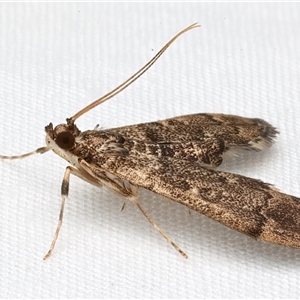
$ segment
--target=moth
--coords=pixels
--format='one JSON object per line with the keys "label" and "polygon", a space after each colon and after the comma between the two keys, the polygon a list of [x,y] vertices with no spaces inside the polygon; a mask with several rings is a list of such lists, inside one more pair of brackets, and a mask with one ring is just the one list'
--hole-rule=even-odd
{"label": "moth", "polygon": [[186,254],[150,217],[138,201],[138,189],[142,187],[180,203],[229,227],[254,238],[291,247],[300,248],[300,199],[280,192],[271,185],[258,180],[230,173],[215,170],[229,154],[244,150],[264,150],[272,144],[278,132],[274,127],[263,120],[230,115],[201,113],[176,117],[160,121],[109,129],[101,129],[97,126],[93,130],[81,131],[74,122],[85,113],[121,92],[149,69],[170,45],[181,35],[199,26],[196,22],[178,33],[143,67],[115,89],[96,100],[71,117],[66,119],[66,123],[55,126],[51,123],[45,127],[46,135],[46,145],[31,152],[17,156],[0,156],[1,159],[21,159],[38,153],[43,154],[51,150],[69,162],[70,166],[66,167],[61,188],[61,206],[58,224],[49,250],[43,259],[48,258],[53,251],[62,225],[65,202],[68,196],[70,175],[74,175],[98,187],[106,187],[134,203],[158,232],[186,258]]}

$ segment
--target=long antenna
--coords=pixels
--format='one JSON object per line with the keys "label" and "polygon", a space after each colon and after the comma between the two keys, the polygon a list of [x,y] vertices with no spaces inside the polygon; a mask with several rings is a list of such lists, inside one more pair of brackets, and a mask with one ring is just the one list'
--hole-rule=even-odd
{"label": "long antenna", "polygon": [[188,31],[201,26],[197,23],[194,23],[184,29],[175,35],[169,42],[165,44],[159,52],[147,63],[138,71],[135,73],[129,78],[124,82],[108,93],[93,102],[84,108],[82,109],[73,116],[71,118],[67,119],[68,124],[74,124],[75,120],[90,110],[104,102],[113,97],[122,91],[136,80],[148,70],[158,59],[176,39],[183,34]]}

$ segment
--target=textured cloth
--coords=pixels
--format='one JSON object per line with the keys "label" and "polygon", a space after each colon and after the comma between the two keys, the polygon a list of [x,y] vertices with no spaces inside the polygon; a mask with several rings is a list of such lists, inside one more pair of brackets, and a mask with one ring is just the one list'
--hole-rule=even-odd
{"label": "textured cloth", "polygon": [[[222,165],[222,170],[238,173],[272,183],[286,193],[300,197],[300,162],[298,157],[300,118],[300,38],[300,3],[117,3],[113,4],[91,3],[0,3],[0,125],[0,154],[13,155],[24,153],[44,145],[44,126],[52,122],[57,125],[97,98],[115,87],[140,68],[178,31],[195,22],[199,22],[202,26],[180,37],[149,71],[122,93],[79,119],[77,125],[81,130],[92,129],[97,124],[104,128],[122,126],[197,112],[224,113],[264,119],[281,130],[276,144],[264,153],[246,153]],[[60,187],[67,162],[50,152],[18,161],[0,161],[1,202],[0,235],[0,298],[256,298],[300,298],[300,251],[254,240],[169,200],[145,190],[140,190],[140,203],[162,229],[168,233],[189,256],[187,260],[182,257],[158,234],[134,205],[129,202],[121,213],[123,199],[107,190],[94,187],[72,176],[62,230],[52,257],[46,261],[41,260],[49,247],[56,225],[60,207]]]}

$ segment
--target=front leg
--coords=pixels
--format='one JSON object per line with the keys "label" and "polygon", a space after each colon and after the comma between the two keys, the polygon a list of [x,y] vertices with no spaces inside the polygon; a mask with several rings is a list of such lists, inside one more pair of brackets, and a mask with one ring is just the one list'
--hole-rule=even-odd
{"label": "front leg", "polygon": [[49,249],[47,253],[44,257],[44,260],[50,257],[54,249],[62,225],[64,210],[65,202],[68,196],[69,190],[70,174],[74,175],[85,181],[86,181],[98,187],[105,186],[117,193],[129,199],[133,199],[137,197],[138,187],[132,185],[128,182],[113,176],[104,171],[98,170],[97,175],[92,172],[93,166],[90,165],[83,160],[80,163],[82,169],[77,169],[71,166],[66,167],[61,187],[61,206],[58,223],[55,232],[52,242]]}
{"label": "front leg", "polygon": [[50,257],[52,253],[56,243],[62,225],[64,210],[65,202],[68,196],[69,190],[70,174],[72,174],[78,177],[95,185],[100,186],[102,184],[98,184],[90,178],[88,174],[83,174],[78,170],[74,167],[68,166],[65,171],[61,187],[61,206],[58,223],[56,229],[51,245],[47,253],[44,257],[44,260]]}

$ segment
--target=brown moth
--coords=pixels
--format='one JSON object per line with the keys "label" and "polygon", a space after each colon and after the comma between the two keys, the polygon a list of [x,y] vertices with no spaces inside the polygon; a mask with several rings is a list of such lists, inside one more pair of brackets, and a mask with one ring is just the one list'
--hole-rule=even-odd
{"label": "brown moth", "polygon": [[215,170],[230,153],[245,149],[260,151],[270,146],[278,132],[275,128],[263,120],[220,114],[196,114],[176,117],[160,121],[104,130],[99,130],[97,126],[94,130],[80,131],[74,123],[78,118],[93,108],[116,95],[132,83],[151,67],[167,48],[182,34],[199,26],[196,22],[184,29],[172,38],[147,64],[123,83],[107,94],[96,100],[67,120],[66,124],[61,124],[53,127],[52,123],[45,127],[46,135],[46,145],[32,152],[17,156],[0,156],[1,159],[19,159],[38,153],[42,154],[51,150],[73,165],[66,168],[61,189],[62,203],[57,228],[50,248],[44,259],[50,256],[57,240],[62,223],[65,201],[68,195],[70,175],[74,175],[98,187],[104,186],[134,202],[152,225],[185,257],[187,256],[168,235],[158,227],[138,202],[138,188],[142,187],[176,201],[225,225],[257,239],[300,249],[300,199],[280,192],[271,185],[255,179]]}

